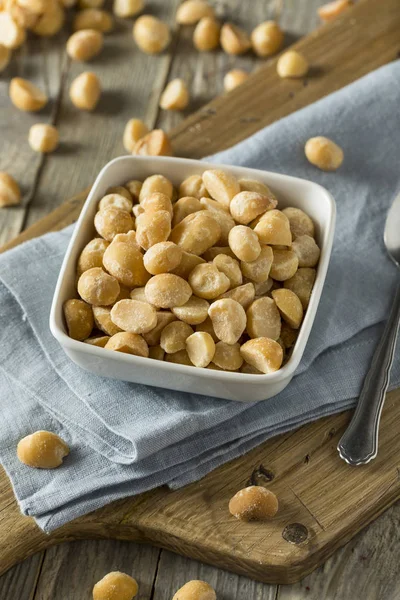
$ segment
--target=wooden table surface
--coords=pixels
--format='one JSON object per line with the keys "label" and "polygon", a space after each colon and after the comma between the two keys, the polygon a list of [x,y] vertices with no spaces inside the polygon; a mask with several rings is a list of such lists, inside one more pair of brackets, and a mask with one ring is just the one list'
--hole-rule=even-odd
{"label": "wooden table surface", "polygon": [[[93,114],[78,113],[67,100],[70,80],[87,67],[67,62],[64,51],[68,28],[54,40],[32,39],[16,54],[11,65],[0,77],[0,170],[8,171],[20,182],[24,196],[22,206],[0,211],[0,245],[5,243],[71,196],[90,184],[101,167],[112,158],[124,153],[121,139],[125,122],[132,117],[143,118],[150,127],[171,128],[190,112],[222,92],[222,76],[233,66],[252,70],[261,62],[250,56],[230,57],[219,52],[202,54],[192,51],[189,29],[176,31],[170,51],[158,57],[148,57],[135,50],[131,35],[131,22],[120,22],[115,32],[107,36],[105,51],[88,66],[100,76],[104,91],[99,107]],[[0,599],[5,600],[66,600],[91,597],[92,585],[110,570],[122,570],[135,576],[140,584],[139,600],[170,600],[177,588],[190,579],[203,578],[216,588],[218,600],[394,600],[400,599],[400,580],[395,550],[400,528],[400,506],[396,505],[339,551],[323,566],[301,582],[290,586],[265,585],[152,547],[117,541],[87,541],[61,545],[36,555],[12,569],[0,578]],[[227,0],[217,3],[219,13],[251,29],[260,21],[276,17],[287,32],[288,44],[317,25],[316,9],[322,0],[253,0],[249,3],[242,0]],[[46,89],[53,100],[46,111],[37,115],[21,114],[10,105],[7,92],[9,79],[14,76],[27,77]],[[32,153],[26,141],[30,125],[40,120],[56,124],[60,132],[62,143],[56,154],[46,157]],[[158,107],[159,96],[167,81],[178,76],[183,77],[190,86],[192,101],[185,115],[160,111]],[[148,10],[172,23],[178,0],[152,0]]]}

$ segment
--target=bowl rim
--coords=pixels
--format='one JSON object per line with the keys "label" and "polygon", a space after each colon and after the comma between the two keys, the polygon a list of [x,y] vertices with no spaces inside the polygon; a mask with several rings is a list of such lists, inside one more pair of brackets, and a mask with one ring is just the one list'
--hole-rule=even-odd
{"label": "bowl rim", "polygon": [[[189,166],[202,166],[205,170],[213,168],[230,171],[234,174],[238,170],[244,170],[253,175],[255,179],[260,177],[278,181],[287,181],[292,184],[305,183],[317,190],[325,201],[328,215],[324,242],[321,246],[321,253],[318,265],[318,270],[309,304],[290,358],[285,365],[275,372],[266,374],[255,374],[208,369],[202,369],[192,366],[155,360],[153,367],[160,370],[182,375],[189,374],[205,378],[223,381],[249,383],[262,383],[271,384],[292,377],[300,363],[315,319],[325,281],[327,270],[329,265],[335,229],[336,215],[336,206],[334,198],[326,188],[310,180],[289,175],[253,168],[209,162],[201,160],[173,157],[135,156],[128,155],[113,158],[99,172],[84,204],[76,223],[61,266],[53,296],[49,320],[50,331],[63,348],[69,351],[87,354],[92,356],[105,358],[104,349],[70,338],[58,324],[60,313],[62,318],[62,307],[61,290],[67,268],[70,263],[76,240],[85,224],[86,216],[95,200],[98,188],[108,171],[117,163],[124,161],[163,164],[179,163]],[[148,358],[117,352],[113,352],[111,360],[130,365],[149,366]]]}

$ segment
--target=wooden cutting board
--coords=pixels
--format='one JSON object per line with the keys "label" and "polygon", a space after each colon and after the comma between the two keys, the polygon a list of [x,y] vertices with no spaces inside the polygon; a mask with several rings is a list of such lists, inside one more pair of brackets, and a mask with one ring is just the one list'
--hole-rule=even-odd
{"label": "wooden cutting board", "polygon": [[[40,531],[32,519],[21,516],[5,473],[0,470],[0,574],[29,555],[51,545],[81,538],[116,538],[151,543],[265,582],[288,583],[298,580],[321,564],[335,551],[400,497],[400,437],[397,432],[400,413],[400,389],[388,394],[381,424],[379,456],[365,467],[352,468],[337,456],[336,445],[351,415],[346,413],[323,419],[290,433],[273,438],[246,455],[217,469],[201,480],[178,491],[162,488],[112,504],[73,522],[48,535]],[[316,31],[295,45],[309,57],[313,69],[306,81],[280,81],[276,74],[274,61],[262,68],[244,84],[229,94],[215,100],[190,117],[171,134],[176,154],[180,156],[200,157],[230,146],[270,123],[318,99],[397,57],[400,51],[400,0],[364,0],[334,22]],[[280,502],[280,510],[274,519],[266,523],[242,523],[231,517],[227,509],[229,499],[237,490],[248,484],[265,485],[276,493]],[[4,250],[46,232],[60,229],[76,219],[86,195],[82,193],[68,201],[5,246]]]}

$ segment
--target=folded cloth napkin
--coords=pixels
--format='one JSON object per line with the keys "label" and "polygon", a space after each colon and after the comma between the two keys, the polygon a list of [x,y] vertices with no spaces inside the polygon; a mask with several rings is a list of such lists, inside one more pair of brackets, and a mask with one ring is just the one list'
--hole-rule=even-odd
{"label": "folded cloth napkin", "polygon": [[[100,378],[80,369],[68,359],[49,331],[48,316],[56,279],[72,228],[34,240],[0,256],[0,459],[11,479],[22,513],[33,516],[46,532],[111,501],[165,484],[175,488],[196,480],[219,465],[242,454],[272,436],[313,420],[352,407],[360,389],[382,329],[399,274],[385,252],[382,237],[386,213],[400,185],[399,156],[400,122],[400,61],[396,61],[343,89],[261,131],[231,149],[208,159],[219,163],[234,164],[287,173],[314,180],[328,188],[336,199],[338,214],[336,234],[331,262],[317,317],[302,361],[291,384],[280,395],[261,403],[243,404]],[[15,450],[18,439],[40,428],[56,432],[71,446],[71,452],[60,469],[52,471],[31,470],[17,461]],[[345,160],[338,173],[322,173],[306,161],[303,150],[305,141],[316,134],[331,137],[344,148]],[[400,364],[398,351],[392,368],[391,387],[400,386]]]}

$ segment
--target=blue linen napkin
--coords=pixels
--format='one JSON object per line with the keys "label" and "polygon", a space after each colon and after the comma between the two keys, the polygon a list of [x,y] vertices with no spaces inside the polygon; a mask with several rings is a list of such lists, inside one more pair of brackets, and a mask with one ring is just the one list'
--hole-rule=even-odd
{"label": "blue linen napkin", "polygon": [[[290,430],[314,419],[353,407],[382,329],[399,274],[385,252],[382,239],[386,212],[400,187],[399,154],[400,126],[400,61],[396,61],[306,108],[270,126],[236,146],[207,160],[287,173],[314,180],[328,188],[336,198],[338,214],[334,248],[321,303],[302,362],[288,388],[270,400],[249,405],[100,378],[80,369],[66,357],[48,329],[48,316],[56,279],[72,228],[36,239],[0,256],[0,460],[9,475],[22,512],[33,517],[46,532],[111,501],[165,484],[175,488],[197,479],[224,462],[239,456],[273,435]],[[20,438],[40,428],[57,432],[72,448],[62,467],[54,471],[31,470],[18,462],[14,451]],[[303,150],[306,139],[315,135],[327,135],[344,148],[345,160],[338,173],[322,173],[306,161]],[[391,388],[400,386],[400,363],[397,351],[392,372]]]}

